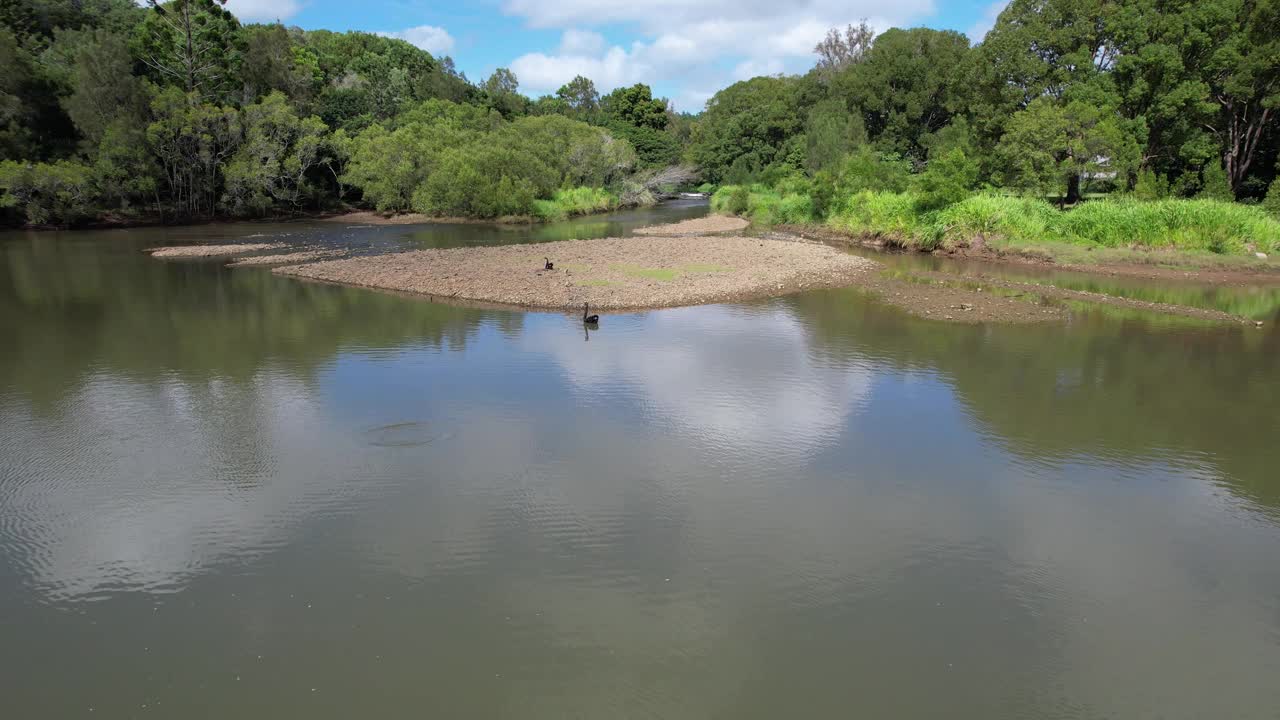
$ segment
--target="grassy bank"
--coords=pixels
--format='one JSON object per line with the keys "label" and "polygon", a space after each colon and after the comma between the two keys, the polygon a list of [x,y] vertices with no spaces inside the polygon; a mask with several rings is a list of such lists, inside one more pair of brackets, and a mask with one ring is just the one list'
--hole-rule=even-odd
{"label": "grassy bank", "polygon": [[783,192],[762,186],[730,186],[719,189],[712,201],[714,210],[748,216],[757,224],[817,224],[843,232],[880,239],[892,245],[926,251],[976,246],[1013,250],[1065,246],[1080,249],[1105,249],[1172,250],[1220,255],[1251,256],[1254,252],[1280,253],[1280,222],[1256,207],[1205,199],[1171,199],[1146,202],[1123,198],[1110,198],[1086,202],[1072,209],[1060,210],[1044,200],[991,194],[977,194],[937,209],[928,209],[919,193],[862,191],[835,200],[824,217],[816,209],[817,199],[808,194]]}
{"label": "grassy bank", "polygon": [[577,188],[557,190],[549,200],[533,200],[533,213],[535,218],[542,221],[559,221],[570,217],[611,211],[619,207],[619,197],[603,188],[577,187]]}

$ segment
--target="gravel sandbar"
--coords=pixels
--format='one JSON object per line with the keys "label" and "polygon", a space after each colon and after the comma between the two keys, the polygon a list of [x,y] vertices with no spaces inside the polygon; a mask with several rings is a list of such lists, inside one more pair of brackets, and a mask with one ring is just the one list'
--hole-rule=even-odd
{"label": "gravel sandbar", "polygon": [[646,235],[669,236],[696,235],[708,233],[735,232],[748,228],[749,222],[742,218],[723,215],[712,215],[678,222],[646,227],[635,230],[635,234]]}
{"label": "gravel sandbar", "polygon": [[[781,295],[802,290],[849,285],[877,263],[821,244],[745,237],[705,236],[592,239],[521,245],[422,250],[374,256],[365,256],[275,268],[274,273],[337,283],[416,293],[435,297],[531,307],[579,309],[584,301],[603,311],[691,305]],[[544,257],[550,257],[556,269],[543,270]]]}
{"label": "gravel sandbar", "polygon": [[229,263],[229,267],[284,265],[291,265],[325,259],[331,259],[344,254],[341,250],[304,250],[296,252],[277,254],[254,255],[236,258],[233,262]]}
{"label": "gravel sandbar", "polygon": [[285,247],[284,243],[242,243],[238,244],[173,246],[154,248],[147,251],[155,258],[201,258],[235,256],[240,254],[278,249]]}

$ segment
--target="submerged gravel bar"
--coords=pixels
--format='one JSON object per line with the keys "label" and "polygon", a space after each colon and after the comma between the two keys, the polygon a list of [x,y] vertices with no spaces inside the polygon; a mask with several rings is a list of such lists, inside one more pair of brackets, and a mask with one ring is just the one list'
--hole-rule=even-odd
{"label": "submerged gravel bar", "polygon": [[[824,245],[774,239],[715,236],[656,236],[564,241],[548,243],[415,251],[327,261],[276,268],[274,273],[337,283],[416,293],[435,297],[533,307],[579,309],[584,301],[603,311],[679,306],[781,295],[806,289],[849,285],[877,263]],[[556,269],[544,271],[544,257],[550,258]]]}
{"label": "submerged gravel bar", "polygon": [[645,227],[635,230],[635,234],[646,235],[676,236],[685,235],[699,235],[709,233],[723,233],[740,231],[748,227],[749,222],[742,218],[724,215],[711,215],[705,217],[695,218],[678,222]]}
{"label": "submerged gravel bar", "polygon": [[281,249],[287,247],[282,243],[274,242],[272,243],[262,243],[212,244],[158,247],[146,250],[155,258],[207,258],[235,256],[244,253],[258,252]]}

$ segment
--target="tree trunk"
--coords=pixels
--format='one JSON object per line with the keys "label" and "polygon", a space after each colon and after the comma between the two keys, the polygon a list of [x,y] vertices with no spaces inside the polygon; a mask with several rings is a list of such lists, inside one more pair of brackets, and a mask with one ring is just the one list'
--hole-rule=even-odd
{"label": "tree trunk", "polygon": [[1066,196],[1064,202],[1069,205],[1074,204],[1080,201],[1080,174],[1074,173],[1069,177]]}

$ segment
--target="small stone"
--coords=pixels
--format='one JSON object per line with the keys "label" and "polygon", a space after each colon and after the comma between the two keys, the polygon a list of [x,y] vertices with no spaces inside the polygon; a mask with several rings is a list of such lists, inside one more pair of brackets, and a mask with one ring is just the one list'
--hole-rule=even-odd
{"label": "small stone", "polygon": [[1256,252],[1255,255],[1256,258],[1264,260],[1268,258],[1268,254],[1261,252]]}

